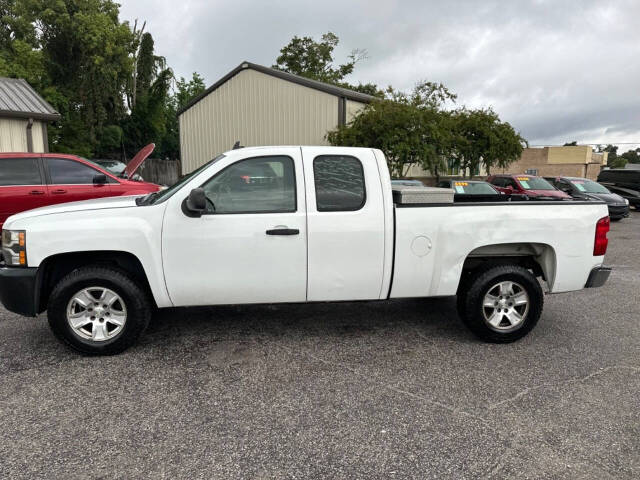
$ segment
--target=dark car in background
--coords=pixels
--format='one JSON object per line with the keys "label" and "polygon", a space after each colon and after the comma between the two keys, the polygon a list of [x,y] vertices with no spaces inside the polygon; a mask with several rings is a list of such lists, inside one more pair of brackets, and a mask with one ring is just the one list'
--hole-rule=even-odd
{"label": "dark car in background", "polygon": [[391,180],[391,184],[393,185],[410,186],[424,186],[423,182],[419,180],[411,179],[400,179],[396,178]]}
{"label": "dark car in background", "polygon": [[473,180],[466,180],[451,179],[438,182],[436,186],[442,188],[450,188],[454,190],[454,202],[486,202],[507,201],[509,197],[499,191],[492,185],[485,181]]}
{"label": "dark car in background", "polygon": [[500,191],[507,194],[514,194],[525,195],[531,200],[570,200],[571,196],[557,189],[546,180],[544,178],[532,175],[520,174],[513,175],[509,174],[499,174],[488,177],[487,181],[493,185]]}
{"label": "dark car in background", "polygon": [[546,177],[544,178],[560,190],[568,194],[573,198],[581,200],[593,200],[604,201],[608,205],[610,220],[619,220],[629,215],[629,202],[621,196],[610,191],[604,186],[590,179],[577,177]]}
{"label": "dark car in background", "polygon": [[630,205],[634,206],[636,210],[640,210],[640,170],[628,169],[609,169],[602,170],[598,176],[597,181],[612,192],[617,194],[629,201]]}

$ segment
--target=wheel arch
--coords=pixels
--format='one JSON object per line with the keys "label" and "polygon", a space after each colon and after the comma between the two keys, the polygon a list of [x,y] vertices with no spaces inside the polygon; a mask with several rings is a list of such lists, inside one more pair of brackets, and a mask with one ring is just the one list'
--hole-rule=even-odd
{"label": "wheel arch", "polygon": [[519,242],[517,243],[502,243],[485,245],[474,249],[467,256],[463,264],[459,286],[463,284],[465,279],[480,269],[495,265],[506,264],[519,265],[533,271],[534,275],[543,278],[551,290],[555,279],[557,267],[557,262],[555,249],[550,244],[530,242]]}
{"label": "wheel arch", "polygon": [[141,261],[134,254],[125,251],[109,250],[96,250],[92,251],[71,252],[52,255],[44,259],[38,268],[36,291],[37,314],[46,310],[50,294],[57,283],[66,275],[79,268],[90,265],[111,267],[123,271],[140,284],[155,304],[155,299],[145,270]]}

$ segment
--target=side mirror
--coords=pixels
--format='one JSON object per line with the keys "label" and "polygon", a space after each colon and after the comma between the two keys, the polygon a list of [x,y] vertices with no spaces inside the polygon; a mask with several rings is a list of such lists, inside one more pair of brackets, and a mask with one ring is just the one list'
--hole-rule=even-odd
{"label": "side mirror", "polygon": [[103,185],[107,183],[107,179],[106,175],[102,174],[95,174],[93,178],[93,184],[96,185]]}
{"label": "side mirror", "polygon": [[188,197],[185,200],[182,205],[182,209],[184,213],[188,216],[193,217],[200,217],[206,209],[206,197],[203,188],[195,188],[190,192]]}

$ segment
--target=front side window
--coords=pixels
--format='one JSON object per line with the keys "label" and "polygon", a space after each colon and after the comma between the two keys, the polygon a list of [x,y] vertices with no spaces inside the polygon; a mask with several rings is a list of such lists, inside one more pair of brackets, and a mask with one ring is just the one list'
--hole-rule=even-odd
{"label": "front side window", "polygon": [[102,173],[82,163],[68,159],[58,158],[47,158],[48,169],[52,184],[72,185],[75,184],[93,184],[93,180],[95,176]]}
{"label": "front side window", "polygon": [[224,214],[229,213],[265,213],[296,212],[296,194],[295,171],[293,159],[286,156],[271,156],[269,157],[258,157],[239,161],[222,170],[203,185],[207,201],[208,213]]}
{"label": "front side window", "polygon": [[14,186],[37,185],[42,185],[42,180],[40,170],[38,164],[38,160],[34,158],[0,158],[0,186]]}
{"label": "front side window", "polygon": [[316,207],[319,212],[336,211],[354,211],[362,208],[366,200],[364,173],[362,164],[356,157],[339,155],[323,155],[315,158],[313,163],[316,197]]}

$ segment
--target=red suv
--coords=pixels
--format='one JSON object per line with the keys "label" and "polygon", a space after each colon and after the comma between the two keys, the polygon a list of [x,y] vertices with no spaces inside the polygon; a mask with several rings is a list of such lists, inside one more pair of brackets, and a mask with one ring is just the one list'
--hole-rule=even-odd
{"label": "red suv", "polygon": [[545,179],[541,177],[524,174],[512,175],[500,174],[491,176],[486,180],[495,186],[498,190],[507,194],[514,194],[525,195],[532,199],[541,200],[554,200],[571,199],[571,196],[557,189]]}
{"label": "red suv", "polygon": [[91,161],[73,155],[46,153],[0,153],[0,229],[8,217],[23,211],[54,204],[102,197],[147,194],[159,190],[160,186],[150,183],[129,180],[152,151],[155,145],[151,144],[141,150],[127,166],[125,172],[126,178],[117,177]]}

